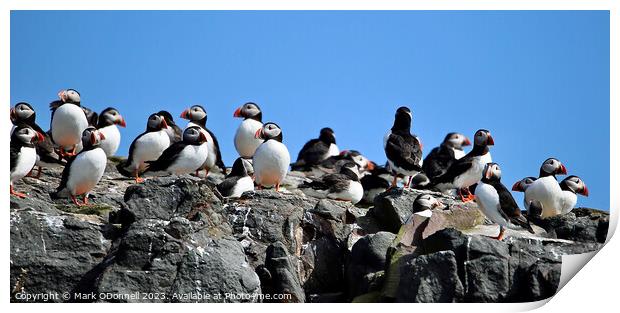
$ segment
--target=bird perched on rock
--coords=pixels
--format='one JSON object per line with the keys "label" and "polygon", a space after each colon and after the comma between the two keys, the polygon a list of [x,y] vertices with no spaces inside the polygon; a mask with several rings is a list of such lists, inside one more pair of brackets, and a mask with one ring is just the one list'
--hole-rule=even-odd
{"label": "bird perched on rock", "polygon": [[340,152],[336,144],[335,134],[332,129],[327,127],[320,130],[319,138],[311,139],[303,146],[298,155],[296,163],[291,164],[291,170],[306,171],[319,164],[323,161],[331,156],[338,156]]}
{"label": "bird perched on rock", "polygon": [[11,136],[10,143],[10,194],[23,198],[27,195],[15,191],[13,187],[14,182],[24,177],[31,171],[37,160],[37,155],[35,147],[36,143],[44,140],[43,134],[25,125],[18,125],[14,130]]}
{"label": "bird perched on rock", "polygon": [[219,192],[225,197],[240,197],[245,192],[254,190],[254,183],[250,174],[253,173],[253,168],[249,160],[239,157],[234,161],[231,171],[221,183],[216,186]]}
{"label": "bird perched on rock", "polygon": [[196,176],[200,170],[205,170],[205,177],[208,175],[209,171],[219,169],[222,173],[226,174],[226,169],[222,159],[219,144],[214,134],[206,127],[207,117],[207,112],[201,105],[195,105],[185,110],[181,115],[181,118],[189,120],[188,126],[198,126],[205,132],[206,142],[204,143],[207,147],[208,155],[203,166],[202,166],[196,170]]}
{"label": "bird perched on rock", "polygon": [[390,183],[392,179],[391,173],[385,167],[381,166],[375,166],[369,175],[365,175],[360,179],[364,192],[363,200],[367,203],[373,203],[376,196],[386,191],[390,187]]}
{"label": "bird perched on rock", "polygon": [[411,134],[412,113],[408,107],[399,107],[396,112],[394,123],[391,129],[384,137],[384,149],[388,160],[389,168],[393,171],[394,177],[391,187],[396,187],[397,177],[398,173],[410,177],[404,187],[409,188],[412,177],[417,175],[422,169],[422,147],[417,137]]}
{"label": "bird perched on rock", "polygon": [[363,155],[357,150],[342,150],[339,154],[335,156],[331,156],[321,162],[318,165],[311,168],[311,176],[314,176],[316,178],[320,177],[326,174],[334,173],[338,173],[342,164],[346,163],[347,161],[351,161],[357,164],[358,167],[362,176],[369,173],[376,167],[375,163],[371,161]]}
{"label": "bird perched on rock", "polygon": [[[489,146],[494,145],[494,140],[489,131],[484,129],[480,129],[475,133],[474,140],[474,146],[472,150],[463,157],[453,162],[446,172],[435,179],[432,185],[443,192],[447,191],[454,188],[457,188],[462,201],[467,202],[473,200],[474,196],[470,192],[469,187],[477,183],[481,179],[483,171],[487,163],[492,163]],[[463,196],[465,192],[467,196]]]}
{"label": "bird perched on rock", "polygon": [[463,147],[471,145],[470,140],[462,134],[454,132],[447,134],[440,146],[433,148],[423,161],[422,170],[431,181],[445,173],[453,162],[465,156],[463,149]]}
{"label": "bird perched on rock", "polygon": [[243,118],[242,122],[237,129],[234,138],[234,144],[237,151],[240,156],[247,159],[251,159],[259,145],[263,142],[262,140],[255,138],[255,133],[263,127],[262,118],[262,112],[259,106],[256,103],[248,102],[235,110],[233,116],[239,118]]}
{"label": "bird perched on rock", "polygon": [[[104,150],[100,146],[101,141],[105,140],[105,136],[98,130],[90,126],[83,131],[82,138],[82,150],[76,155],[68,160],[68,162],[63,171],[61,181],[59,186],[54,193],[49,194],[54,199],[65,197],[70,197],[74,204],[81,206],[88,204],[88,193],[95,187],[102,177],[106,167],[107,161],[107,157]],[[78,195],[83,195],[83,201],[81,204],[77,199]]]}
{"label": "bird perched on rock", "polygon": [[65,90],[61,90],[58,95],[61,100],[50,103],[50,108],[52,113],[51,122],[51,134],[53,142],[59,146],[59,153],[61,157],[75,155],[81,142],[82,133],[89,125],[89,121],[83,109],[80,105],[80,95],[76,90],[70,89]]}
{"label": "bird perched on rock", "polygon": [[[545,218],[561,214],[562,210],[563,195],[562,190],[555,176],[556,175],[567,175],[566,167],[556,158],[549,158],[543,162],[540,168],[538,179],[531,183],[525,191],[525,197],[524,201],[528,214],[536,214],[540,210],[541,217]],[[535,209],[532,213],[530,210],[533,202]]]}
{"label": "bird perched on rock", "polygon": [[354,204],[358,203],[362,199],[364,192],[363,188],[359,180],[358,166],[352,162],[346,162],[341,168],[339,173],[325,175],[319,180],[314,180],[308,183],[305,183],[299,186],[299,189],[311,196],[319,198],[328,198],[343,201],[349,201]]}
{"label": "bird perched on rock", "polygon": [[163,110],[156,113],[161,116],[163,116],[168,126],[166,129],[167,134],[169,135],[170,141],[172,143],[177,142],[182,140],[182,137],[183,131],[175,122],[172,116],[168,111]]}
{"label": "bird perched on rock", "polygon": [[259,188],[275,186],[276,191],[279,191],[280,185],[286,176],[290,162],[290,155],[288,149],[282,142],[283,137],[282,130],[277,124],[270,122],[264,124],[263,127],[256,132],[255,137],[264,140],[264,141],[257,149],[253,157],[253,162],[255,181]]}
{"label": "bird perched on rock", "polygon": [[586,197],[590,196],[589,195],[589,191],[587,187],[583,181],[580,177],[574,175],[570,175],[560,182],[560,186],[562,190],[561,214],[565,214],[570,212],[575,206],[577,202],[577,193]]}
{"label": "bird perched on rock", "polygon": [[148,117],[146,131],[141,134],[134,139],[130,146],[127,160],[118,164],[116,168],[123,176],[135,178],[136,184],[144,181],[140,176],[147,167],[147,162],[157,160],[164,150],[170,146],[170,138],[167,131],[168,126],[164,116],[154,113]]}
{"label": "bird perched on rock", "polygon": [[20,126],[28,126],[34,130],[42,134],[44,138],[42,141],[39,141],[35,144],[37,156],[36,166],[38,167],[38,172],[34,177],[39,178],[43,167],[49,167],[64,166],[66,163],[55,151],[53,142],[48,134],[42,130],[40,126],[36,122],[36,113],[33,107],[29,103],[21,102],[15,105],[11,110],[10,116],[13,126],[11,134],[16,127]]}
{"label": "bird perched on rock", "polygon": [[525,217],[521,215],[521,211],[515,201],[510,192],[501,182],[501,170],[498,164],[494,163],[487,163],[483,171],[482,178],[475,188],[476,202],[483,213],[492,221],[500,226],[500,230],[499,235],[494,239],[502,240],[505,230],[511,223],[523,227],[531,233],[535,233],[529,222]]}
{"label": "bird perched on rock", "polygon": [[439,208],[443,206],[441,202],[431,195],[429,194],[419,194],[414,201],[412,211],[413,214],[418,214],[418,215],[430,217],[432,214],[432,209]]}
{"label": "bird perched on rock", "polygon": [[156,161],[147,161],[148,166],[144,174],[149,173],[156,175],[161,175],[168,174],[179,175],[193,173],[203,165],[209,153],[207,145],[203,145],[207,140],[206,134],[202,128],[198,126],[190,126],[184,130],[182,141],[174,143],[165,150]]}
{"label": "bird perched on rock", "polygon": [[110,107],[108,107],[101,112],[98,119],[97,128],[105,138],[100,144],[101,147],[105,152],[108,157],[114,156],[116,153],[120,144],[121,138],[120,132],[117,126],[126,127],[125,121],[117,109]]}

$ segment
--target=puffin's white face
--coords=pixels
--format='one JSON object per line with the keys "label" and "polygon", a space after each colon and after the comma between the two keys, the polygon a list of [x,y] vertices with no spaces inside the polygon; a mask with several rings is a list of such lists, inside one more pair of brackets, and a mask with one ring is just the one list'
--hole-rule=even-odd
{"label": "puffin's white face", "polygon": [[157,114],[151,114],[147,122],[147,129],[150,130],[157,130],[166,129],[168,126],[163,116],[161,116]]}
{"label": "puffin's white face", "polygon": [[244,104],[239,110],[235,112],[235,116],[238,117],[245,117],[245,118],[257,116],[261,111],[259,107],[254,103],[249,102],[249,103]]}
{"label": "puffin's white face", "polygon": [[11,120],[14,121],[20,121],[25,120],[29,118],[33,115],[35,114],[35,112],[31,106],[25,103],[19,103],[12,109],[11,110]]}
{"label": "puffin's white face", "polygon": [[264,124],[262,129],[258,130],[256,134],[256,138],[264,139],[268,140],[269,139],[273,139],[281,135],[282,131],[279,126],[274,123],[268,123]]}
{"label": "puffin's white face", "polygon": [[361,178],[361,176],[358,165],[355,163],[348,161],[341,165],[341,170],[343,169],[347,169],[351,171],[359,178]]}
{"label": "puffin's white face", "polygon": [[454,133],[449,137],[448,141],[450,145],[450,146],[455,148],[460,149],[464,146],[468,146],[472,144],[471,143],[469,139],[465,136],[459,133]]}
{"label": "puffin's white face", "polygon": [[494,141],[489,131],[480,129],[475,134],[475,136],[474,141],[477,146],[490,145],[494,145]]}
{"label": "puffin's white face", "polygon": [[546,160],[545,160],[541,166],[541,171],[542,171],[548,174],[564,174],[564,176],[567,172],[566,167],[558,160],[554,158],[550,158]]}
{"label": "puffin's white face", "polygon": [[186,129],[183,134],[183,140],[185,143],[192,144],[201,144],[207,141],[207,139],[205,135],[198,126],[194,126]]}
{"label": "puffin's white face", "polygon": [[430,209],[436,208],[441,206],[441,204],[437,199],[430,195],[426,194],[421,194],[423,195],[418,196],[415,201],[418,206]]}
{"label": "puffin's white face", "polygon": [[101,141],[105,139],[105,137],[102,132],[101,132],[93,127],[88,127],[83,131],[82,136],[82,140],[83,146],[87,146],[87,142],[94,146],[98,145],[102,142]]}
{"label": "puffin's white face", "polygon": [[111,109],[107,110],[102,114],[100,118],[101,118],[109,123],[109,125],[116,124],[122,127],[126,126],[124,119],[116,109]]}
{"label": "puffin's white face", "polygon": [[18,129],[14,135],[15,136],[17,136],[18,140],[26,144],[34,143],[43,141],[44,139],[43,135],[29,127],[23,127]]}
{"label": "puffin's white face", "polygon": [[485,167],[484,173],[484,177],[487,179],[491,179],[495,178],[496,179],[500,179],[501,177],[501,170],[498,164],[496,163],[488,163]]}
{"label": "puffin's white face", "polygon": [[72,89],[69,89],[65,90],[61,90],[58,94],[59,98],[65,103],[80,103],[81,99],[80,95],[76,90]]}
{"label": "puffin's white face", "polygon": [[249,175],[253,175],[254,173],[253,165],[252,164],[249,160],[242,158],[242,163],[245,169],[247,174]]}
{"label": "puffin's white face", "polygon": [[513,185],[512,190],[512,191],[525,192],[525,190],[537,179],[534,177],[526,177],[518,181]]}
{"label": "puffin's white face", "polygon": [[587,197],[589,194],[589,192],[585,184],[582,179],[581,179],[577,176],[572,175],[564,179],[561,185],[564,185],[572,191],[572,192],[583,195]]}

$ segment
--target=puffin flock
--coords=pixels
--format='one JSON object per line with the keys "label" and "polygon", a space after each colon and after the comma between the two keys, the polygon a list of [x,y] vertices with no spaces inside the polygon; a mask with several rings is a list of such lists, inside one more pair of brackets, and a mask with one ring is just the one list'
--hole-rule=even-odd
{"label": "puffin flock", "polygon": [[[570,212],[576,206],[577,194],[588,196],[588,188],[578,176],[570,175],[559,183],[555,175],[567,175],[566,167],[557,159],[549,158],[541,165],[538,177],[528,176],[512,185],[512,190],[524,193],[524,206],[527,214],[523,215],[511,193],[501,181],[501,167],[493,162],[489,149],[495,143],[490,131],[481,128],[474,134],[473,147],[467,154],[463,149],[473,143],[463,134],[451,133],[423,159],[422,145],[418,137],[411,133],[412,113],[408,107],[397,108],[392,128],[384,136],[383,145],[387,159],[385,166],[379,166],[354,150],[339,151],[332,128],[322,128],[318,138],[308,141],[299,152],[296,162],[292,163],[289,151],[283,143],[283,130],[274,122],[263,123],[262,111],[256,103],[248,102],[235,110],[233,116],[242,119],[234,135],[234,145],[239,155],[228,174],[222,158],[216,136],[207,127],[207,113],[204,107],[195,105],[183,111],[179,117],[189,121],[185,129],[178,127],[169,111],[161,111],[151,114],[146,121],[146,130],[132,141],[127,159],[115,166],[120,174],[141,183],[146,177],[204,173],[205,178],[212,170],[228,175],[216,187],[223,196],[234,198],[254,189],[275,188],[277,192],[290,169],[303,172],[307,178],[298,188],[309,196],[357,203],[361,201],[372,203],[378,194],[397,187],[400,178],[404,188],[428,189],[454,195],[464,202],[475,200],[482,212],[501,228],[497,240],[502,240],[506,228],[523,228],[534,233],[528,219],[549,217]],[[55,192],[50,193],[51,199],[70,198],[76,206],[88,205],[88,194],[102,178],[109,157],[114,156],[120,144],[121,134],[118,128],[127,126],[118,109],[108,107],[99,114],[81,105],[80,93],[72,88],[58,92],[58,100],[51,102],[51,129],[45,133],[37,124],[34,107],[26,102],[16,103],[11,110],[10,169],[11,195],[24,198],[28,195],[14,190],[13,183],[27,176],[39,178],[43,167],[64,166],[62,177]],[[431,214],[430,210],[444,205],[430,194],[420,194],[412,204],[414,214]]]}

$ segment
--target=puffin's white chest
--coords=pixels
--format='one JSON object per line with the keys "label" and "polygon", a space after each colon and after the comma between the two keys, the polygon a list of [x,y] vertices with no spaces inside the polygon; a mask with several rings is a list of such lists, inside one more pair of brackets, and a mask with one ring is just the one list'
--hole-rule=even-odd
{"label": "puffin's white chest", "polygon": [[146,161],[155,161],[170,144],[170,138],[165,130],[161,130],[154,132],[149,132],[139,137],[134,143],[134,148],[132,156],[133,160],[131,165],[132,169],[140,168],[138,169],[143,171]]}
{"label": "puffin's white chest", "polygon": [[79,195],[87,193],[99,182],[105,170],[107,161],[107,157],[104,151],[100,148],[96,148],[91,150],[82,152],[76,156],[75,160],[71,163],[69,175],[66,185],[72,195]]}
{"label": "puffin's white chest", "polygon": [[561,212],[563,214],[568,213],[576,206],[577,200],[577,195],[574,193],[569,191],[563,190],[562,191]]}
{"label": "puffin's white chest", "polygon": [[99,131],[103,134],[105,138],[100,144],[100,146],[104,151],[108,157],[115,155],[117,151],[120,144],[121,136],[119,129],[116,125],[112,125],[101,128]]}
{"label": "puffin's white chest", "polygon": [[178,175],[191,173],[196,171],[202,166],[206,159],[208,154],[208,147],[205,145],[188,145],[182,150],[177,158],[168,168],[169,173]]}
{"label": "puffin's white chest", "polygon": [[202,131],[207,139],[207,142],[202,145],[206,145],[208,153],[206,157],[205,161],[202,167],[205,168],[210,169],[214,169],[216,168],[217,154],[216,148],[212,137],[209,132],[203,129]]}
{"label": "puffin's white chest", "polygon": [[275,140],[267,140],[258,147],[253,157],[253,163],[255,178],[257,183],[263,186],[269,187],[278,184],[283,180],[287,173],[290,162],[290,155],[288,150],[285,145]]}
{"label": "puffin's white chest", "polygon": [[13,170],[11,171],[10,176],[11,182],[16,181],[24,177],[31,171],[37,160],[37,155],[36,151],[34,147],[21,147],[17,161]]}
{"label": "puffin's white chest", "polygon": [[492,186],[486,183],[480,182],[476,187],[475,191],[476,201],[480,209],[489,219],[495,223],[505,227],[508,225],[508,221],[505,220],[500,213],[501,208],[498,194],[496,189]]}
{"label": "puffin's white chest", "polygon": [[340,151],[337,145],[333,143],[329,146],[327,158],[329,158],[331,156],[338,156],[340,153]]}
{"label": "puffin's white chest", "polygon": [[465,152],[462,150],[452,148],[452,151],[453,149],[455,159],[457,159],[457,160],[465,156]]}
{"label": "puffin's white chest", "polygon": [[548,176],[539,178],[528,187],[525,192],[525,205],[529,212],[529,204],[534,200],[539,202],[542,206],[542,217],[544,218],[557,215],[562,212],[561,201],[562,195],[562,191],[556,179],[552,176]]}
{"label": "puffin's white chest", "polygon": [[82,133],[88,126],[88,122],[82,109],[76,105],[69,103],[67,103],[62,105],[55,110],[51,125],[52,137],[55,143],[64,147],[71,147],[81,142],[81,137]]}
{"label": "puffin's white chest", "polygon": [[362,198],[364,194],[364,190],[360,182],[354,181],[350,181],[348,188],[339,192],[329,193],[328,197],[332,199],[337,199],[350,201],[354,204],[358,203]]}
{"label": "puffin's white chest", "polygon": [[260,122],[252,119],[244,119],[241,123],[237,129],[235,134],[234,141],[235,147],[240,156],[244,158],[251,158],[254,154],[256,150],[263,142],[263,140],[255,138],[256,132],[264,125]]}
{"label": "puffin's white chest", "polygon": [[254,190],[254,183],[251,177],[250,176],[246,176],[239,179],[236,184],[233,188],[231,193],[228,197],[240,197],[243,193],[244,192]]}
{"label": "puffin's white chest", "polygon": [[457,188],[465,188],[470,186],[476,183],[482,179],[482,173],[486,164],[491,162],[487,160],[491,158],[486,155],[474,157],[471,167],[466,171],[454,179],[454,186]]}

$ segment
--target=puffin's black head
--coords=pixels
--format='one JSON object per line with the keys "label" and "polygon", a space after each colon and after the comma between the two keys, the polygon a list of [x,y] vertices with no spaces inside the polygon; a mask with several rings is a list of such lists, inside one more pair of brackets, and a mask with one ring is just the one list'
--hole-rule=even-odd
{"label": "puffin's black head", "polygon": [[63,90],[59,91],[58,96],[63,103],[72,103],[78,105],[79,105],[81,101],[81,97],[79,92],[77,90],[73,89],[65,89],[67,90]]}
{"label": "puffin's black head", "polygon": [[464,146],[468,146],[472,144],[471,143],[469,139],[465,136],[464,135],[459,133],[452,132],[448,134],[447,134],[445,138],[444,139],[443,144],[448,146],[449,147],[457,149],[462,150]]}
{"label": "puffin's black head", "polygon": [[18,126],[13,132],[11,138],[11,142],[15,141],[20,143],[21,145],[25,145],[30,146],[38,142],[42,142],[44,139],[44,135],[28,126],[24,125],[22,126]]}
{"label": "puffin's black head", "polygon": [[544,161],[540,168],[539,178],[540,177],[552,176],[559,175],[565,175],[567,174],[567,170],[565,166],[557,159],[555,158],[548,158],[548,159]]}
{"label": "puffin's black head", "polygon": [[484,129],[479,129],[475,134],[474,141],[474,145],[477,146],[482,147],[487,146],[494,145],[494,140],[489,130]]}
{"label": "puffin's black head", "polygon": [[398,108],[395,115],[395,120],[392,129],[392,131],[405,131],[409,132],[411,127],[412,117],[412,113],[410,109],[406,107],[402,107]]}
{"label": "puffin's black head", "polygon": [[118,125],[122,127],[127,127],[124,119],[116,108],[108,107],[101,112],[98,119],[98,123],[97,127],[100,128],[107,126],[114,125]]}
{"label": "puffin's black head", "polygon": [[346,161],[341,165],[339,173],[345,175],[354,181],[359,181],[360,175],[358,165],[355,163],[350,161]]}
{"label": "puffin's black head", "polygon": [[160,111],[156,113],[161,116],[165,119],[167,124],[170,126],[176,125],[171,114],[167,111],[163,110]]}
{"label": "puffin's black head", "polygon": [[181,116],[180,117],[182,118],[201,125],[206,125],[207,118],[207,114],[205,109],[202,106],[198,105],[194,105],[182,112]]}
{"label": "puffin's black head", "polygon": [[147,121],[147,131],[151,132],[153,131],[157,131],[168,128],[168,125],[164,117],[158,114],[159,113],[155,113],[150,115]]}
{"label": "puffin's black head", "polygon": [[570,191],[576,194],[580,194],[586,197],[590,196],[589,195],[589,192],[587,187],[583,181],[583,180],[579,178],[580,177],[573,175],[571,175],[567,177],[560,183],[561,190]]}
{"label": "puffin's black head", "polygon": [[272,122],[269,122],[264,124],[262,128],[258,130],[255,134],[255,138],[259,139],[268,140],[272,139],[277,141],[282,142],[283,137],[281,128],[276,124]]}
{"label": "puffin's black head", "polygon": [[482,180],[483,182],[498,181],[501,179],[501,169],[497,163],[487,163],[483,171]]}
{"label": "puffin's black head", "polygon": [[84,149],[88,149],[89,148],[98,146],[105,138],[104,134],[92,126],[89,126],[83,131],[82,136],[82,144]]}
{"label": "puffin's black head", "polygon": [[31,105],[25,102],[19,102],[11,109],[10,114],[10,118],[13,123],[17,123],[22,122],[27,124],[31,124],[35,122],[36,118],[36,113]]}
{"label": "puffin's black head", "polygon": [[431,210],[438,207],[442,207],[441,202],[432,196],[428,194],[419,194],[413,203],[413,213],[415,213],[427,210]]}
{"label": "puffin's black head", "polygon": [[321,128],[319,139],[320,140],[328,145],[333,143],[334,145],[336,142],[335,135],[333,130],[331,128],[327,127],[322,129]]}
{"label": "puffin's black head", "polygon": [[253,173],[253,168],[250,162],[244,158],[238,157],[233,164],[231,171],[228,176],[229,177],[240,177],[247,176]]}
{"label": "puffin's black head", "polygon": [[512,187],[512,191],[523,192],[538,178],[535,177],[526,177],[516,182]]}
{"label": "puffin's black head", "polygon": [[353,161],[354,162],[358,165],[358,167],[364,170],[371,171],[375,168],[376,164],[361,154],[359,151],[355,150],[344,150],[340,152],[340,157],[344,159],[348,159]]}
{"label": "puffin's black head", "polygon": [[194,145],[200,145],[203,143],[207,142],[207,139],[205,134],[200,127],[196,126],[191,126],[186,129],[183,133],[183,142],[187,144]]}
{"label": "puffin's black head", "polygon": [[250,118],[262,122],[262,112],[259,106],[255,103],[251,102],[248,102],[236,109],[233,115],[235,117],[241,117],[245,119]]}

